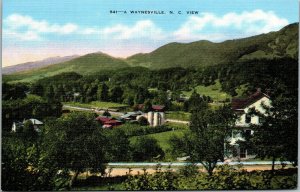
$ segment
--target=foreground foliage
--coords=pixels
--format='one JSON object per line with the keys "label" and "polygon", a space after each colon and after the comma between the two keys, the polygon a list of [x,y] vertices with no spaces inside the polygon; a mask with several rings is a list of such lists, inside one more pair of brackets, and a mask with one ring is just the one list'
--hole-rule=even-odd
{"label": "foreground foliage", "polygon": [[163,173],[159,168],[154,174],[148,174],[146,170],[142,175],[129,175],[128,179],[124,183],[124,188],[127,190],[208,190],[240,190],[275,189],[293,189],[297,187],[297,170],[294,169],[290,170],[278,170],[274,175],[267,171],[256,171],[248,172],[240,167],[233,167],[228,165],[220,166],[217,169],[212,175],[205,173],[199,173],[195,167],[189,165],[184,168],[186,170],[181,170],[177,173],[174,173],[169,169]]}

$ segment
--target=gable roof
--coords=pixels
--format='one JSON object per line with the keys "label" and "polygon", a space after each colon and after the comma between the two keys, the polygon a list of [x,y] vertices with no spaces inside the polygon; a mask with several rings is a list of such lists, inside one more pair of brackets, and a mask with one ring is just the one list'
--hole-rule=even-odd
{"label": "gable roof", "polygon": [[111,120],[105,122],[104,124],[110,124],[123,123],[120,121],[111,119]]}
{"label": "gable roof", "polygon": [[162,110],[166,107],[163,105],[152,105],[152,109],[155,110]]}
{"label": "gable roof", "polygon": [[231,103],[233,111],[234,110],[238,110],[236,111],[243,109],[259,100],[264,97],[270,98],[269,95],[268,95],[264,93],[259,90],[258,90],[253,94],[251,95],[247,98],[233,98]]}
{"label": "gable roof", "polygon": [[36,119],[30,118],[32,119],[28,119],[32,122],[33,125],[43,125],[43,122],[40,121]]}
{"label": "gable roof", "polygon": [[101,121],[103,123],[108,121],[112,119],[111,117],[100,116],[96,118],[97,121]]}

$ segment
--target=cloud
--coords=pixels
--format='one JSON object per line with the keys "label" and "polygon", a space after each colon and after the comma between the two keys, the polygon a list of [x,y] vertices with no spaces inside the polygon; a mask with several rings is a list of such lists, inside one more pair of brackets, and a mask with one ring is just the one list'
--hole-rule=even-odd
{"label": "cloud", "polygon": [[108,38],[123,40],[141,38],[147,38],[156,40],[160,40],[165,38],[164,32],[158,27],[150,20],[140,20],[142,21],[138,21],[132,26],[128,26],[120,24],[115,25],[110,27],[107,27],[101,30],[101,34]]}
{"label": "cloud", "polygon": [[35,32],[31,31],[21,32],[23,33],[10,30],[3,30],[3,36],[6,37],[14,39],[17,39],[23,41],[40,41],[43,39]]}
{"label": "cloud", "polygon": [[171,31],[165,26],[158,26],[151,20],[141,20],[137,21],[131,25],[126,25],[121,23],[110,26],[80,26],[74,23],[67,23],[63,24],[51,23],[45,20],[36,20],[29,16],[18,14],[12,14],[5,18],[3,30],[4,38],[8,38],[21,41],[40,41],[50,37],[44,34],[63,35],[84,35],[85,38],[98,39],[110,41],[113,40],[116,42],[126,40],[151,40],[163,42],[173,41],[186,42],[204,39],[214,41],[219,41],[250,36],[277,30],[288,24],[287,20],[278,16],[273,11],[264,11],[257,9],[259,10],[245,11],[240,13],[232,12],[219,16],[213,13],[203,13],[197,16],[189,16],[185,22],[180,25],[177,29]]}
{"label": "cloud", "polygon": [[5,28],[4,35],[11,38],[16,38],[23,41],[40,40],[42,40],[41,34],[44,33],[52,33],[64,35],[74,33],[79,28],[76,24],[68,23],[67,23],[63,25],[55,24],[51,24],[44,20],[41,21],[35,20],[29,16],[26,16],[18,14],[13,14],[5,18],[4,22]]}
{"label": "cloud", "polygon": [[44,20],[38,20],[31,18],[33,17],[17,14],[12,14],[4,19],[4,26],[5,31],[4,36],[10,38],[16,38],[21,41],[25,41],[42,40],[44,36],[41,34],[75,35],[99,35],[99,37],[104,38],[115,40],[124,40],[142,38],[148,38],[158,40],[166,38],[163,31],[158,27],[150,20],[142,20],[138,21],[134,24],[132,26],[128,25],[118,24],[108,27],[101,28],[97,27],[83,27],[76,24],[71,23],[67,23],[62,25],[56,24],[52,24]]}
{"label": "cloud", "polygon": [[234,37],[234,38],[243,37],[265,33],[276,30],[278,30],[289,23],[286,19],[278,17],[274,12],[270,11],[266,12],[261,10],[253,10],[255,11],[248,12],[246,11],[239,14],[234,12],[228,13],[222,16],[217,16],[212,13],[202,13],[201,16],[190,16],[186,22],[177,30],[173,33],[174,39],[185,41],[201,39],[204,37],[209,40],[214,40],[218,41],[223,40]]}

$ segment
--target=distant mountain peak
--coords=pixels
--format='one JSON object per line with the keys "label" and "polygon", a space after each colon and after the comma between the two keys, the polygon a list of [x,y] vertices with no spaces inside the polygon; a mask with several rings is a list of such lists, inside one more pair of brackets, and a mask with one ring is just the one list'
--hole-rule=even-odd
{"label": "distant mountain peak", "polygon": [[8,74],[25,71],[29,70],[34,69],[40,68],[52,65],[64,62],[69,61],[78,57],[81,57],[78,55],[73,55],[69,56],[56,56],[47,58],[37,61],[28,62],[15,65],[11,66],[3,67],[2,69],[2,73],[4,74]]}

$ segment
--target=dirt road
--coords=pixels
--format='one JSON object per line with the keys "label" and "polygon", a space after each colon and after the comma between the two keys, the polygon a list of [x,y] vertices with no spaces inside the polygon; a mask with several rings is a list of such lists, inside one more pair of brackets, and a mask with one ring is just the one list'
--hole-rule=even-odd
{"label": "dirt road", "polygon": [[[127,168],[111,168],[113,169],[107,168],[106,171],[107,175],[106,176],[114,177],[117,176],[123,176],[129,174],[129,169]],[[271,165],[244,165],[243,168],[244,169],[248,171],[248,172],[256,170],[260,171],[263,170],[271,170]],[[133,175],[143,174],[144,172],[143,168],[131,168],[130,170],[130,174]],[[155,169],[151,167],[148,167],[145,169],[148,174],[151,174],[155,173],[156,170]],[[90,173],[82,173],[80,176],[85,178],[91,175]],[[203,167],[199,167],[199,171],[202,172],[206,172],[206,171]],[[173,167],[175,168],[171,168],[171,171],[177,171],[178,169],[178,167]],[[276,164],[275,169],[281,169],[281,166]],[[293,166],[289,165],[285,167],[285,169],[290,168]],[[161,168],[161,171],[165,171],[168,169],[166,168]]]}

